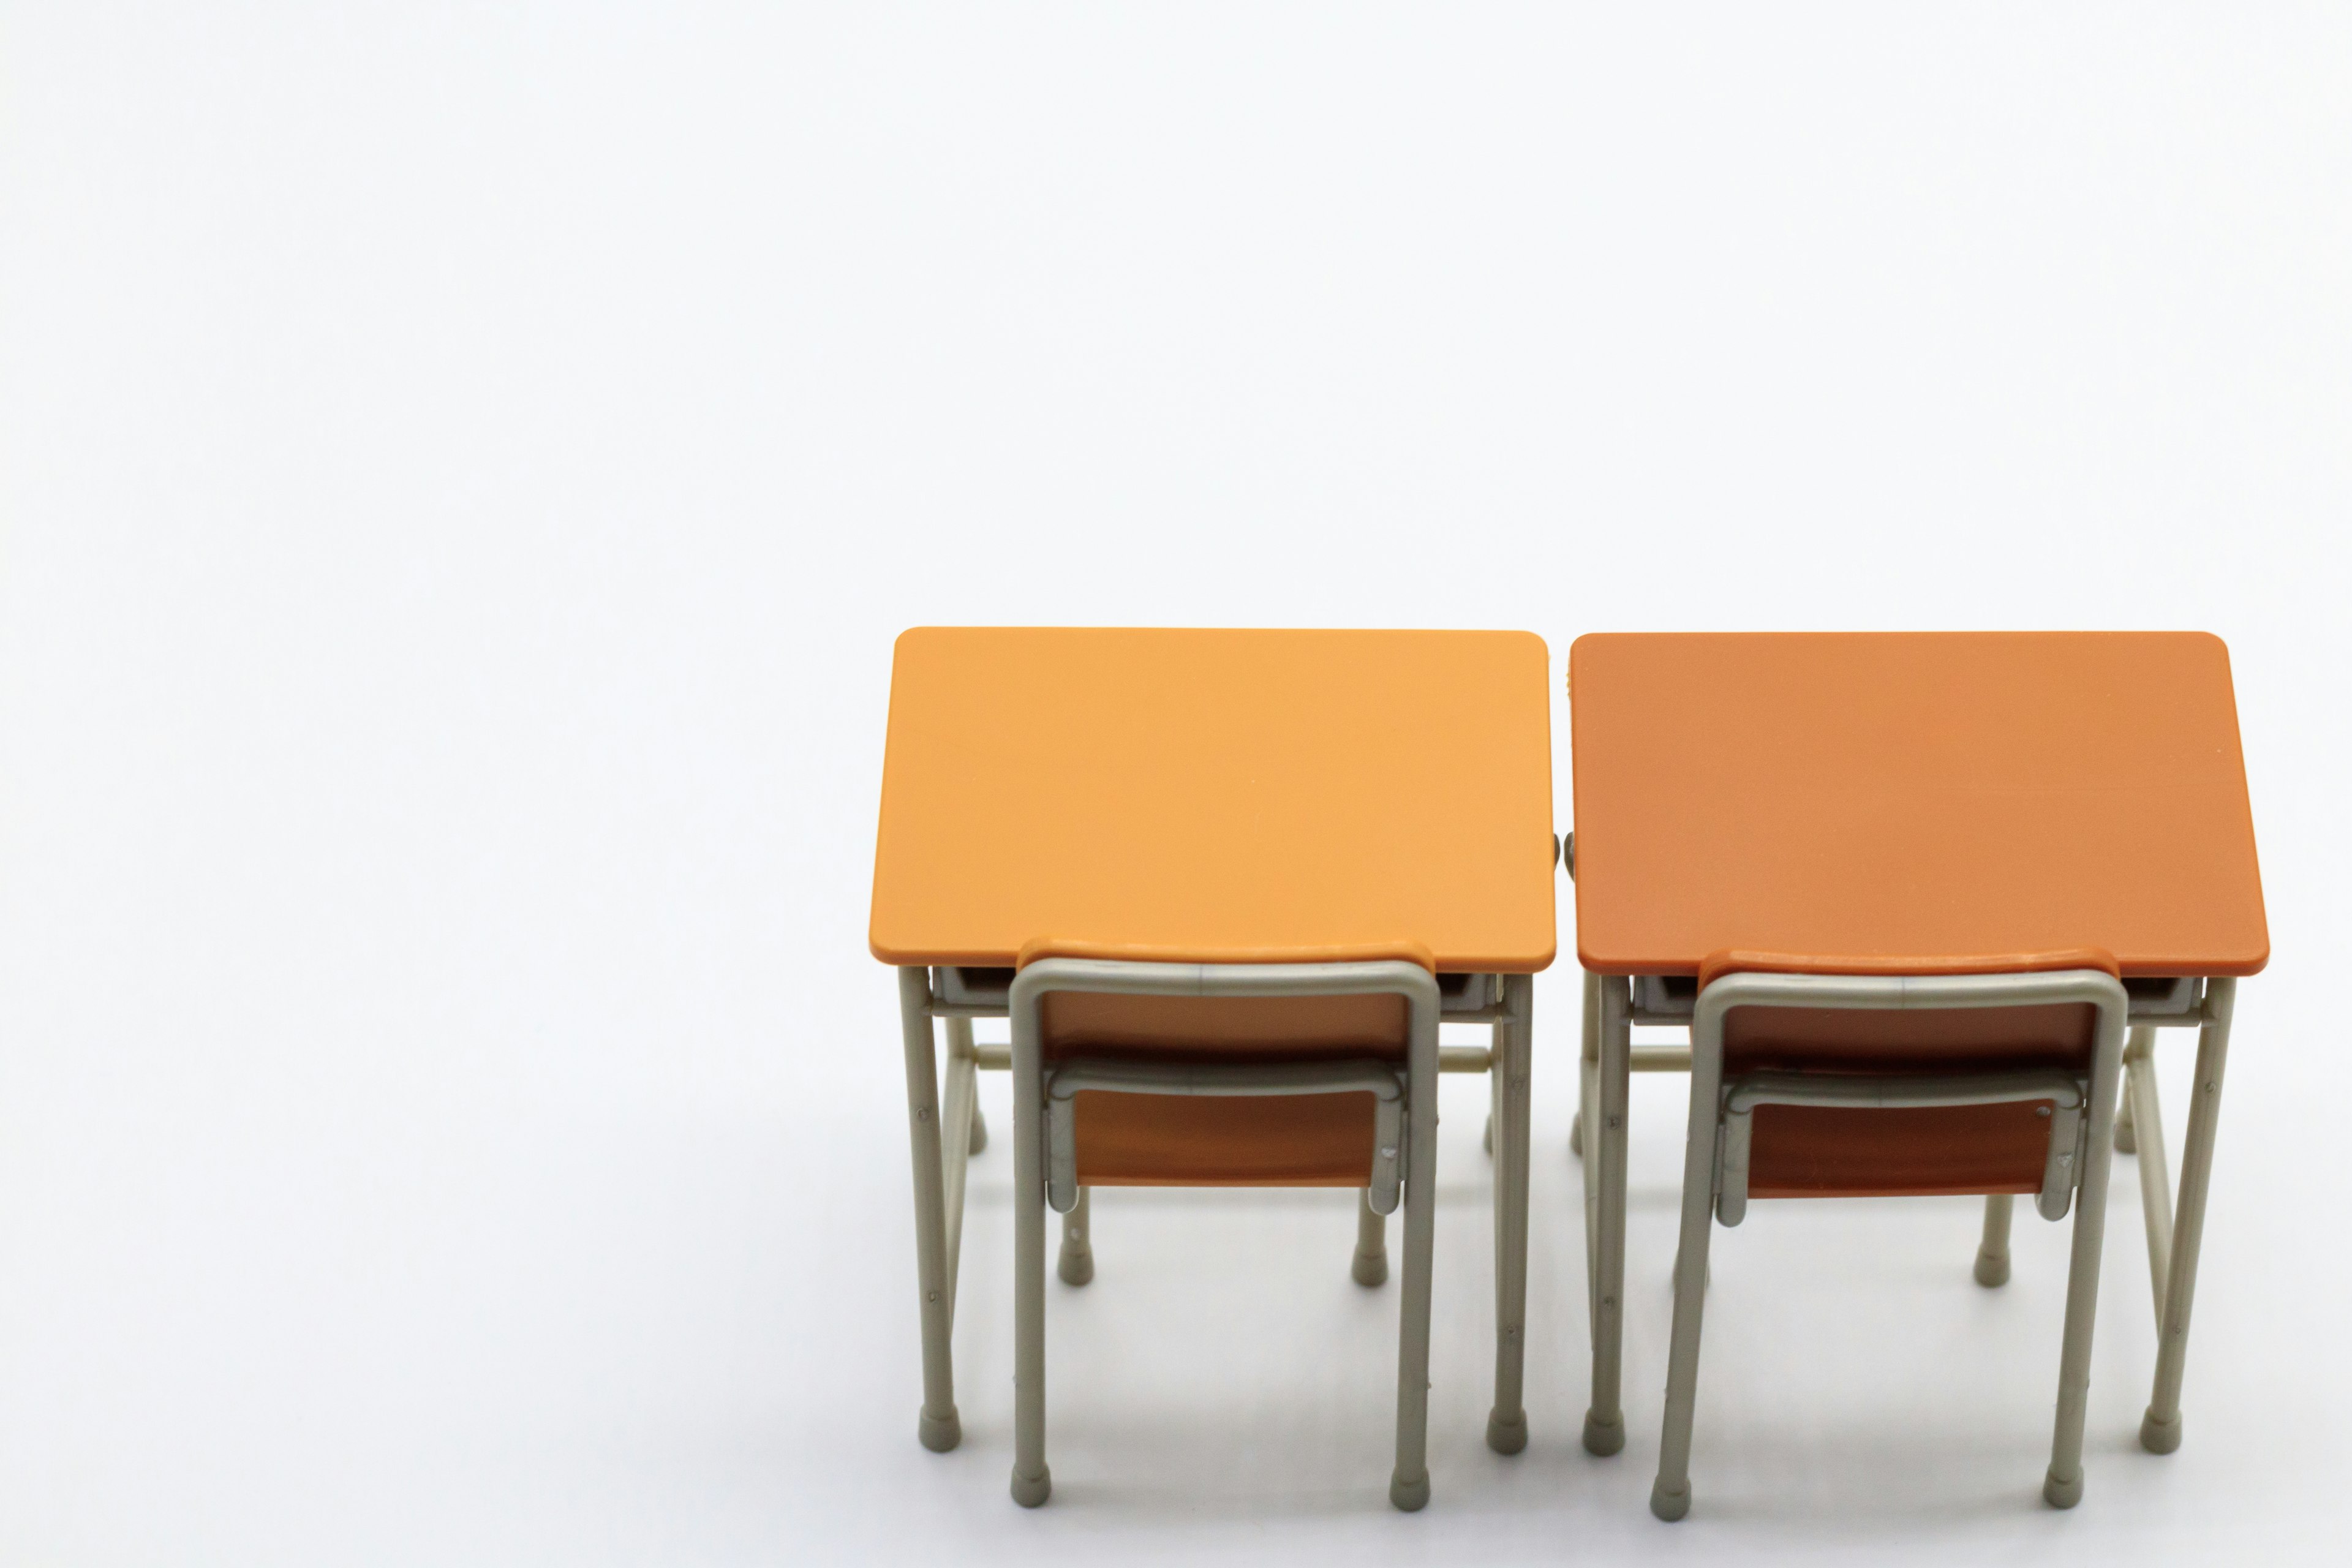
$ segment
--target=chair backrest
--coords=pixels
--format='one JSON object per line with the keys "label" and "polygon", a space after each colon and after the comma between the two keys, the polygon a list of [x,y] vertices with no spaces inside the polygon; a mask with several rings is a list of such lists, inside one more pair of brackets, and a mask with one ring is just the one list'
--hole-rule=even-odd
{"label": "chair backrest", "polygon": [[[1033,1032],[1048,1089],[1060,1071],[1070,1100],[1076,1183],[1097,1184],[1392,1186],[1397,1139],[1378,1137],[1379,1099],[1338,1069],[1406,1065],[1418,1031],[1434,1052],[1438,993],[1423,956],[1397,963],[1398,952],[1350,952],[1311,963],[1205,963],[1136,958],[1070,943],[1030,944],[1011,994],[1016,1037]],[[1070,1077],[1083,1068],[1129,1063],[1125,1074]],[[1398,1075],[1384,1067],[1371,1076],[1385,1085],[1393,1114]]]}
{"label": "chair backrest", "polygon": [[[2074,1138],[2104,1042],[2119,1052],[2124,1001],[2114,959],[2101,952],[2072,952],[1953,960],[1854,959],[1722,952],[1701,970],[1702,1013],[1714,1037],[1730,1110],[1752,1119],[1739,1131],[1745,1196],[2043,1194],[2047,1209],[2062,1201],[2054,1184],[2072,1184]],[[1714,988],[1741,974],[1756,979]]]}

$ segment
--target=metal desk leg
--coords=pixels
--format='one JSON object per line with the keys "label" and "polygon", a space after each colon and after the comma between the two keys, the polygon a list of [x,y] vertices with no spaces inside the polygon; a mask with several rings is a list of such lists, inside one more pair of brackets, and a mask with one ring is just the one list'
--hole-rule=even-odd
{"label": "metal desk leg", "polygon": [[[2171,1226],[2169,1266],[2162,1304],[2162,1324],[2153,1395],[2139,1433],[2142,1447],[2159,1455],[2176,1450],[2182,1440],[2182,1420],[2179,1400],[2235,989],[2235,979],[2223,977],[2207,981],[2203,1021],[2200,1033],[2194,1087],[2181,1164],[2178,1201]],[[2137,1129],[2145,1147],[2148,1128]]]}
{"label": "metal desk leg", "polygon": [[2168,1152],[2153,1056],[2156,1029],[2143,1025],[2131,1030],[2126,1050],[2125,1103],[2134,1108],[2137,1159],[2147,1239],[2153,1310],[2159,1339],[2164,1332],[2164,1299],[2170,1268],[2173,1205]]}
{"label": "metal desk leg", "polygon": [[906,1062],[917,1241],[924,1395],[919,1420],[919,1438],[925,1447],[940,1453],[954,1448],[961,1440],[960,1418],[954,1403],[950,1338],[952,1310],[949,1290],[939,1096],[928,972],[920,967],[904,967],[898,970]]}
{"label": "metal desk leg", "polygon": [[1592,1124],[1587,1142],[1594,1182],[1588,1186],[1587,1209],[1591,1263],[1592,1394],[1583,1427],[1583,1446],[1594,1455],[1613,1455],[1624,1446],[1624,1428],[1621,1400],[1623,1279],[1631,1036],[1630,988],[1624,978],[1588,976],[1587,984],[1598,991],[1591,1013],[1599,1039]]}
{"label": "metal desk leg", "polygon": [[1495,1182],[1497,1343],[1495,1400],[1486,1428],[1486,1444],[1497,1453],[1515,1454],[1526,1447],[1528,1430],[1523,1404],[1528,1214],[1532,976],[1516,973],[1504,978],[1504,1017],[1494,1026],[1495,1062],[1491,1070],[1496,1103]]}

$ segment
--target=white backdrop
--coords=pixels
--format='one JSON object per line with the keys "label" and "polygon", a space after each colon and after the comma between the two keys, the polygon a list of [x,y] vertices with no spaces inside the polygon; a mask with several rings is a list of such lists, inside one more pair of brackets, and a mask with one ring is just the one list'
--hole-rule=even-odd
{"label": "white backdrop", "polygon": [[[2324,1006],[2347,952],[2345,527],[2352,497],[2352,20],[2333,5],[1844,7],[10,7],[0,45],[0,1557],[12,1563],[718,1563],[909,1559],[1523,1560],[2335,1558],[2352,1522],[2340,1146],[2350,1074]],[[1486,1451],[1490,1258],[1475,1081],[1449,1084],[1428,1511],[1386,1508],[1395,1294],[1353,1288],[1344,1196],[1108,1193],[1097,1207],[1097,1283],[1052,1297],[1054,1502],[1034,1515],[1011,1504],[1007,1159],[978,1162],[958,1345],[962,1449],[923,1453],[895,990],[863,945],[891,637],[919,622],[1505,626],[1567,643],[1599,628],[2204,627],[2231,645],[2276,957],[2242,995],[2179,1456],[2136,1448],[2154,1342],[2132,1174],[2118,1172],[2081,1509],[2042,1507],[2065,1230],[2021,1218],[2016,1284],[1976,1290],[1972,1203],[1770,1205],[1717,1247],[1690,1521],[1651,1521],[1681,1082],[1645,1080],[1636,1098],[1626,1453],[1598,1462],[1576,1445],[1586,1376],[1569,966],[1539,980],[1529,1449]],[[1556,710],[1558,821],[1571,826],[1564,700]],[[2177,1108],[2189,1046],[2164,1047]]]}

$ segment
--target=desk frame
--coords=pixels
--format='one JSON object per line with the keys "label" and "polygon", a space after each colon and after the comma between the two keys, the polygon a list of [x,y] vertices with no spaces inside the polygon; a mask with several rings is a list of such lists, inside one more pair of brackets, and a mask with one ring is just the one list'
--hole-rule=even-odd
{"label": "desk frame", "polygon": [[[962,1436],[954,1395],[951,1343],[969,1161],[987,1142],[977,1103],[977,1072],[1011,1069],[1010,1047],[976,1045],[971,1026],[974,1018],[1009,1017],[1009,971],[909,966],[897,970],[907,1076],[922,1353],[923,1394],[918,1436],[929,1450],[954,1449]],[[1497,1338],[1495,1395],[1486,1440],[1497,1452],[1516,1453],[1525,1447],[1524,1375],[1533,976],[1528,974],[1440,974],[1440,1023],[1491,1025],[1491,1047],[1440,1047],[1440,1073],[1487,1073],[1491,1104],[1490,1145],[1496,1163],[1494,1198]],[[1092,1276],[1085,1189],[1076,1206],[1065,1215],[1063,1278],[1075,1285]],[[1380,1282],[1361,1268],[1375,1215],[1360,1224],[1357,1279],[1369,1285]],[[943,1088],[932,1020],[944,1020],[947,1058]]]}
{"label": "desk frame", "polygon": [[[2137,1157],[2152,1291],[2159,1341],[2152,1395],[2140,1429],[2141,1446],[2158,1455],[2177,1451],[2182,1437],[2180,1397],[2236,985],[2235,978],[2217,976],[2126,981],[2129,1002],[2123,1107],[2117,1119],[2116,1149]],[[1570,1148],[1582,1161],[1586,1197],[1589,1303],[1592,1342],[1592,1392],[1584,1428],[1584,1446],[1596,1455],[1614,1454],[1624,1443],[1621,1391],[1628,1097],[1632,1071],[1689,1071],[1689,1046],[1633,1046],[1633,1026],[1689,1027],[1696,984],[1687,978],[1613,976],[1585,973],[1580,1107]],[[2157,1029],[2194,1027],[2200,1032],[2194,1082],[2177,1199],[2172,1191],[2153,1055]],[[1979,1282],[1995,1286],[2007,1279],[2006,1241],[2009,1204],[1988,1199],[1985,1250],[1979,1263]]]}

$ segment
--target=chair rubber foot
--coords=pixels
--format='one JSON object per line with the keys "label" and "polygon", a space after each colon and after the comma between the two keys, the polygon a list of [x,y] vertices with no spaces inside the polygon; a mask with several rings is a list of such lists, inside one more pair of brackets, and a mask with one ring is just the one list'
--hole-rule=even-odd
{"label": "chair rubber foot", "polygon": [[1994,1255],[1980,1251],[1977,1258],[1974,1268],[1974,1279],[1980,1286],[1990,1289],[2001,1287],[2010,1280],[2011,1270],[2011,1259],[2008,1254]]}
{"label": "chair rubber foot", "polygon": [[972,1113],[969,1154],[977,1156],[987,1148],[988,1139],[986,1121],[976,1106]]}
{"label": "chair rubber foot", "polygon": [[1082,1287],[1090,1282],[1095,1274],[1095,1265],[1090,1247],[1064,1245],[1060,1250],[1057,1266],[1057,1276],[1066,1286]]}
{"label": "chair rubber foot", "polygon": [[2115,1125],[2113,1135],[2113,1147],[2117,1153],[2136,1154],[2137,1151],[2136,1135],[2132,1124],[2126,1122],[2119,1122]]}
{"label": "chair rubber foot", "polygon": [[1358,1285],[1369,1288],[1381,1286],[1389,1277],[1388,1255],[1383,1251],[1368,1253],[1359,1252],[1354,1255],[1351,1266],[1351,1277]]}
{"label": "chair rubber foot", "polygon": [[1486,1426],[1486,1440],[1488,1447],[1498,1454],[1512,1455],[1519,1453],[1526,1447],[1528,1438],[1528,1430],[1524,1410],[1507,1420],[1498,1414],[1491,1411]]}
{"label": "chair rubber foot", "polygon": [[1430,1481],[1425,1469],[1420,1476],[1410,1480],[1401,1474],[1393,1476],[1390,1490],[1390,1500],[1395,1508],[1402,1511],[1418,1511],[1427,1504],[1431,1494]]}
{"label": "chair rubber foot", "polygon": [[1016,1467],[1013,1473],[1010,1485],[1011,1495],[1015,1501],[1024,1508],[1035,1508],[1044,1504],[1050,1497],[1052,1485],[1049,1468],[1042,1467],[1034,1478],[1024,1476]]}
{"label": "chair rubber foot", "polygon": [[2079,1473],[2070,1480],[2062,1480],[2053,1470],[2047,1473],[2042,1491],[2045,1501],[2054,1508],[2072,1509],[2080,1502],[2084,1490],[2084,1477]]}
{"label": "chair rubber foot", "polygon": [[1691,1495],[1687,1484],[1679,1489],[1668,1490],[1662,1481],[1654,1484],[1649,1503],[1651,1512],[1662,1521],[1672,1522],[1679,1521],[1687,1515],[1691,1503]]}
{"label": "chair rubber foot", "polygon": [[1625,1438],[1625,1430],[1622,1415],[1603,1419],[1588,1411],[1583,1423],[1582,1444],[1587,1451],[1598,1457],[1613,1456],[1623,1448]]}
{"label": "chair rubber foot", "polygon": [[935,1416],[926,1412],[919,1413],[919,1439],[922,1447],[933,1452],[948,1452],[958,1447],[961,1436],[959,1414],[951,1405],[944,1415]]}
{"label": "chair rubber foot", "polygon": [[1582,1122],[1580,1115],[1572,1121],[1569,1142],[1570,1155],[1580,1158],[1583,1152]]}
{"label": "chair rubber foot", "polygon": [[2182,1415],[2177,1411],[2168,1423],[2160,1421],[2151,1410],[2145,1414],[2139,1436],[2140,1445],[2148,1452],[2160,1455],[2174,1453],[2181,1446],[2183,1433]]}

